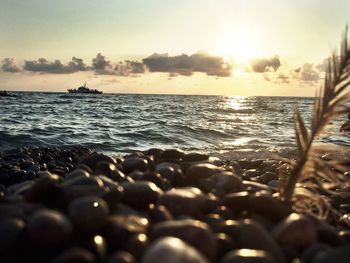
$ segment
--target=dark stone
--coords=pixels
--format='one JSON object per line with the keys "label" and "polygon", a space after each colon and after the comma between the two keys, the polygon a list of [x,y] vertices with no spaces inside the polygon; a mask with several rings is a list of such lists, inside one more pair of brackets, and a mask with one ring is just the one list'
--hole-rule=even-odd
{"label": "dark stone", "polygon": [[176,237],[181,239],[192,246],[197,249],[210,260],[214,260],[216,258],[217,248],[217,241],[214,234],[211,230],[208,225],[200,221],[194,220],[173,220],[154,224],[150,232],[150,236],[152,240],[162,237],[171,236]]}
{"label": "dark stone", "polygon": [[126,251],[120,250],[110,255],[106,262],[107,263],[136,263],[136,260],[132,254]]}
{"label": "dark stone", "polygon": [[143,209],[147,208],[150,204],[156,203],[159,197],[162,193],[162,190],[160,189],[153,183],[145,181],[136,181],[135,183],[131,183],[127,182],[121,184],[121,185],[124,189],[124,194],[122,200],[122,202],[126,204],[138,209]]}
{"label": "dark stone", "polygon": [[166,149],[168,150],[164,150],[160,158],[164,160],[179,160],[184,156],[184,152],[176,149]]}
{"label": "dark stone", "polygon": [[110,253],[116,251],[120,249],[125,249],[125,246],[131,237],[136,234],[145,234],[149,225],[149,221],[146,218],[135,215],[114,215],[109,217],[107,223],[102,230],[102,235],[106,238]]}
{"label": "dark stone", "polygon": [[350,245],[346,245],[338,247],[332,249],[326,250],[317,254],[312,261],[312,263],[348,263],[350,258]]}
{"label": "dark stone", "polygon": [[24,233],[24,230],[26,226],[25,222],[21,219],[13,217],[11,218],[5,219],[1,221],[0,222],[0,256],[9,255],[17,250]]}
{"label": "dark stone", "polygon": [[209,158],[209,156],[205,154],[195,153],[191,153],[183,155],[182,159],[184,160],[182,161],[194,162],[203,161],[207,161]]}
{"label": "dark stone", "polygon": [[230,251],[238,248],[236,243],[233,241],[231,237],[226,234],[222,233],[217,233],[215,236],[217,241],[218,247],[217,257],[216,262],[217,262],[226,254]]}
{"label": "dark stone", "polygon": [[100,161],[96,166],[95,173],[101,173],[106,176],[115,181],[120,182],[124,180],[125,179],[125,175],[118,169],[114,163],[107,162],[105,161]]}
{"label": "dark stone", "polygon": [[64,215],[57,211],[52,210],[42,209],[35,213],[29,218],[28,223],[28,235],[32,243],[37,246],[44,247],[50,247],[63,245],[66,241],[70,239],[73,229],[71,222]]}
{"label": "dark stone", "polygon": [[148,217],[150,220],[152,224],[173,219],[173,217],[169,210],[164,206],[151,204],[148,210],[147,211]]}
{"label": "dark stone", "polygon": [[197,164],[193,165],[187,169],[185,176],[189,184],[192,184],[197,185],[200,180],[205,179],[213,175],[222,171],[222,168],[220,168],[212,164],[200,163],[201,164]]}
{"label": "dark stone", "polygon": [[122,164],[124,170],[126,174],[130,174],[132,172],[136,170],[143,172],[147,171],[149,169],[148,166],[148,162],[146,159],[138,157],[132,157],[124,160]]}
{"label": "dark stone", "polygon": [[220,262],[221,263],[274,263],[276,262],[267,252],[263,250],[247,249],[238,249],[240,250],[235,250],[228,253],[225,256]]}
{"label": "dark stone", "polygon": [[130,237],[127,242],[125,247],[126,251],[130,252],[136,259],[139,259],[149,245],[149,240],[146,234],[141,234],[135,234],[131,236]]}
{"label": "dark stone", "polygon": [[159,239],[153,243],[151,245],[147,250],[142,258],[141,263],[159,263],[170,262],[169,259],[171,260],[171,263],[209,263],[209,261],[194,248],[181,240],[181,239],[173,237],[165,237]]}
{"label": "dark stone", "polygon": [[69,215],[72,220],[77,228],[84,232],[91,233],[99,229],[104,226],[107,221],[109,213],[109,209],[107,203],[103,199],[93,196],[86,196],[75,199],[69,206],[68,211]]}
{"label": "dark stone", "polygon": [[37,202],[45,204],[49,206],[49,207],[53,207],[57,205],[60,201],[60,200],[62,193],[61,189],[58,187],[58,183],[62,180],[59,176],[55,175],[48,175],[50,176],[43,177],[38,180],[29,190],[25,192],[24,198],[28,201],[33,202]]}
{"label": "dark stone", "polygon": [[173,188],[160,196],[158,204],[165,206],[174,216],[184,215],[195,216],[199,215],[205,211],[210,201],[210,198],[203,194],[202,191],[197,188],[193,187],[186,187],[182,188]]}
{"label": "dark stone", "polygon": [[280,243],[296,249],[304,249],[308,247],[317,242],[317,234],[316,227],[312,220],[311,220],[306,216],[301,215],[295,213],[291,214],[276,226],[273,231],[273,235],[275,239]]}
{"label": "dark stone", "polygon": [[95,257],[89,250],[81,248],[71,248],[64,251],[52,260],[50,263],[92,263],[96,262],[96,258]]}
{"label": "dark stone", "polygon": [[95,153],[97,154],[92,154],[82,159],[80,163],[81,164],[88,165],[86,166],[90,167],[94,172],[98,163],[103,161],[106,162],[116,164],[116,163],[115,159],[106,155],[102,154],[99,154]]}
{"label": "dark stone", "polygon": [[98,235],[94,235],[86,237],[82,235],[79,241],[79,245],[84,248],[87,249],[94,254],[94,255],[99,261],[103,261],[106,259],[107,253],[107,246],[106,241],[102,236]]}

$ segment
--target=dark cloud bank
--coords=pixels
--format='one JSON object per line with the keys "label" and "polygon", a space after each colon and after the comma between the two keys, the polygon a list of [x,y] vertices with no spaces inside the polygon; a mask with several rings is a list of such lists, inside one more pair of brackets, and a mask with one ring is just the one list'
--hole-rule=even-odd
{"label": "dark cloud bank", "polygon": [[[149,72],[159,72],[168,73],[170,77],[181,76],[190,76],[197,72],[205,74],[209,76],[224,77],[231,76],[233,65],[220,56],[212,55],[205,52],[199,52],[191,55],[184,54],[176,56],[170,56],[167,54],[159,54],[155,53],[152,55],[139,61],[127,60],[116,63],[111,62],[107,57],[99,53],[92,60],[91,66],[86,65],[82,59],[74,57],[66,65],[59,60],[51,61],[41,57],[37,60],[25,61],[23,70],[31,72],[58,74],[69,74],[81,71],[92,71],[97,74],[104,75],[129,76],[135,76]],[[272,58],[257,58],[250,61],[250,71],[260,73],[273,71],[277,71],[281,64],[279,58],[276,56]],[[14,59],[7,58],[3,60],[2,70],[6,72],[16,72],[21,71]]]}

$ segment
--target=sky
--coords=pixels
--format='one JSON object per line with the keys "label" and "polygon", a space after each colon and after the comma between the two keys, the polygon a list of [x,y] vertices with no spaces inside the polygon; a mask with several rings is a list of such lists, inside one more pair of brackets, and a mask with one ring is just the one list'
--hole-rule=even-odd
{"label": "sky", "polygon": [[89,87],[96,88],[105,92],[122,93],[185,94],[258,96],[313,96],[316,88],[322,85],[326,61],[332,49],[338,45],[341,35],[350,19],[350,0],[197,0],[130,0],[126,1],[112,0],[0,0],[0,90],[61,91],[77,87],[86,81]]}

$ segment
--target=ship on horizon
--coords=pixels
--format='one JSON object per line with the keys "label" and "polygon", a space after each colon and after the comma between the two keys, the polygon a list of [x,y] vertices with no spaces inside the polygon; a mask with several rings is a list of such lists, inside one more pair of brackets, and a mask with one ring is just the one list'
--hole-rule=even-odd
{"label": "ship on horizon", "polygon": [[83,86],[81,86],[76,89],[68,89],[68,92],[71,93],[76,93],[93,94],[102,94],[103,92],[96,89],[91,89],[86,86],[86,81]]}

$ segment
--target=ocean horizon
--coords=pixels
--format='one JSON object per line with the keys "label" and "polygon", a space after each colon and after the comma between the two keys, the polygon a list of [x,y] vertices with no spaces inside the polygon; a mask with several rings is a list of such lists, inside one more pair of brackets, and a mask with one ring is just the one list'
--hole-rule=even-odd
{"label": "ocean horizon", "polygon": [[[80,145],[109,154],[120,154],[157,147],[162,149],[176,148],[186,151],[194,151],[210,154],[222,154],[247,157],[255,156],[263,158],[270,154],[288,155],[294,153],[296,149],[294,134],[293,113],[296,106],[302,112],[308,124],[310,120],[313,98],[307,97],[256,96],[246,97],[241,96],[154,94],[119,94],[106,93],[102,95],[84,94],[70,94],[63,92],[12,92],[18,97],[4,97],[0,99],[0,109],[2,113],[0,119],[0,151],[25,146],[50,147]],[[350,141],[347,136],[339,132],[340,127],[348,116],[342,116],[329,127],[327,137],[322,141],[346,146],[350,145]]]}

